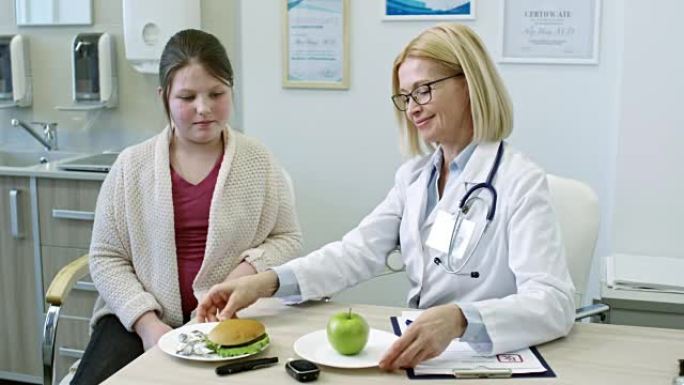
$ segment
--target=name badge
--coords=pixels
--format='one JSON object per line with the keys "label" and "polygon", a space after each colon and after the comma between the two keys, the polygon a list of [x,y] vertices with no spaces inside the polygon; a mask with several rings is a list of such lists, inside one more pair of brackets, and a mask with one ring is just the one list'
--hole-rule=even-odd
{"label": "name badge", "polygon": [[[456,225],[456,218],[452,215],[440,209],[437,213],[425,245],[429,247],[445,254],[449,254],[449,248],[451,244],[451,257],[461,259],[464,255],[473,233],[475,223],[463,217],[455,235],[454,228]],[[452,246],[452,234],[454,238]]]}
{"label": "name badge", "polygon": [[475,226],[474,222],[465,218],[463,218],[457,231],[455,235],[453,246],[451,254],[451,257],[458,259],[462,259],[464,256],[473,234]]}

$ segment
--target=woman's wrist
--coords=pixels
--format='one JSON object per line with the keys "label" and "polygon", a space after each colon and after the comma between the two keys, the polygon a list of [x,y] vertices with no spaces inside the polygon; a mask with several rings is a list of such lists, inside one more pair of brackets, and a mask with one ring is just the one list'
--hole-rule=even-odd
{"label": "woman's wrist", "polygon": [[152,326],[158,323],[162,322],[154,311],[148,311],[139,317],[134,323],[133,328],[138,335],[142,337],[146,330],[147,330]]}
{"label": "woman's wrist", "polygon": [[260,277],[263,281],[263,285],[259,285],[264,288],[261,297],[272,297],[276,293],[279,288],[279,281],[277,273],[273,270],[267,270],[267,271],[260,273]]}
{"label": "woman's wrist", "polygon": [[257,274],[257,270],[248,261],[244,260],[235,268],[231,271],[224,281],[227,281],[245,276]]}
{"label": "woman's wrist", "polygon": [[450,308],[454,315],[454,334],[451,339],[458,338],[462,337],[466,329],[468,324],[464,314],[462,310],[459,305],[453,304],[446,305]]}

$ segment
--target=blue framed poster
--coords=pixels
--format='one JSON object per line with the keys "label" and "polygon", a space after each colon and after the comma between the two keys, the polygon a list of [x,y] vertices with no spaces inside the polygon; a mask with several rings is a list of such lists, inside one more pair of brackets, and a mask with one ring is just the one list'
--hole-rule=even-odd
{"label": "blue framed poster", "polygon": [[385,0],[384,20],[438,20],[461,19],[475,19],[475,0]]}

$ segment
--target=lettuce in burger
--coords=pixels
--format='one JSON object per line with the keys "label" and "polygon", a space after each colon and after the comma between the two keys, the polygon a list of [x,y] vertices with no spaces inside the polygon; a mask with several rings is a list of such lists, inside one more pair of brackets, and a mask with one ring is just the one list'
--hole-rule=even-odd
{"label": "lettuce in burger", "polygon": [[265,326],[259,321],[247,319],[230,319],[222,321],[209,332],[207,339],[206,346],[217,354],[222,357],[231,357],[257,353],[261,351],[269,344],[270,340],[265,330]]}

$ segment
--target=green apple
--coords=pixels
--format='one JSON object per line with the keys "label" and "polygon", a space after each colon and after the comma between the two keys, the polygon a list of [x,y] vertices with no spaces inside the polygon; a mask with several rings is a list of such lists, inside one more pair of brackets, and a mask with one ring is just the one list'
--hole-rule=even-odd
{"label": "green apple", "polygon": [[327,325],[327,337],[329,342],[336,351],[344,355],[355,355],[362,351],[367,343],[369,334],[369,326],[365,319],[357,313],[353,313],[350,307],[349,311],[339,312],[331,317]]}

